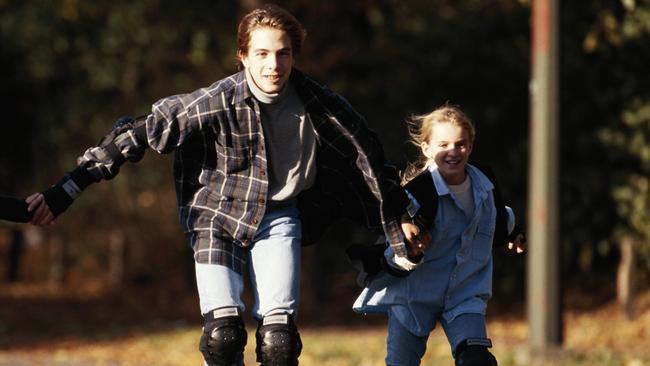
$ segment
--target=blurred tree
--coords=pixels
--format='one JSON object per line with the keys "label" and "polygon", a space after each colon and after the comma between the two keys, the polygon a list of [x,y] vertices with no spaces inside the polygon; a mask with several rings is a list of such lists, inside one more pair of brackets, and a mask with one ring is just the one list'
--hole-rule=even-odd
{"label": "blurred tree", "polygon": [[[315,2],[294,1],[292,7],[309,31],[303,55],[299,59],[299,66],[347,97],[379,134],[389,159],[401,169],[420,152],[408,142],[405,119],[414,114],[425,113],[446,102],[458,104],[473,118],[477,126],[477,142],[473,155],[474,159],[490,163],[495,169],[512,205],[522,218],[525,211],[527,156],[528,97],[527,90],[529,62],[528,46],[529,10],[527,4],[514,1],[409,1],[380,0],[359,2]],[[524,258],[508,258],[497,261],[495,291],[523,296]],[[341,247],[341,240],[326,247]]]}
{"label": "blurred tree", "polygon": [[[650,263],[649,204],[648,184],[650,147],[648,142],[650,122],[650,78],[646,70],[650,54],[648,46],[650,31],[650,1],[623,0],[619,2],[594,1],[580,9],[564,3],[564,29],[574,30],[564,33],[563,92],[563,136],[562,155],[566,166],[563,172],[563,213],[566,217],[562,221],[566,230],[565,247],[581,257],[578,261],[587,276],[598,279],[593,273],[610,274],[614,268],[598,258],[616,258],[613,243],[623,243],[621,263],[627,263],[634,269],[632,258],[627,258],[632,252],[624,249],[634,241],[634,257],[639,256],[646,263]],[[619,275],[627,274],[628,280],[620,280],[619,293],[630,293],[632,271],[621,268]],[[581,250],[570,249],[576,244],[580,246]],[[647,264],[644,276],[649,273]]]}
{"label": "blurred tree", "polygon": [[[0,0],[0,102],[7,118],[0,139],[0,190],[22,195],[41,190],[74,166],[75,158],[108,131],[118,116],[146,114],[154,100],[168,95],[192,91],[235,71],[236,26],[240,15],[259,1],[243,0],[231,2],[196,0],[190,4],[169,0],[94,2],[74,0]],[[389,159],[401,167],[418,152],[408,144],[404,120],[413,113],[424,113],[447,101],[461,106],[476,122],[478,135],[473,158],[493,164],[507,197],[521,218],[526,211],[530,0],[407,0],[325,1],[285,0],[276,2],[293,12],[307,28],[308,38],[296,65],[348,98],[379,134]],[[565,271],[586,289],[598,289],[615,271],[618,255],[611,244],[622,233],[633,234],[642,258],[650,258],[648,243],[648,83],[648,0],[561,2],[561,220]],[[149,153],[141,163],[126,165],[116,180],[91,187],[61,219],[55,230],[66,239],[67,279],[84,279],[110,274],[128,283],[159,284],[160,289],[193,287],[191,255],[176,221],[176,204],[172,188],[171,157]],[[322,288],[351,272],[341,253],[346,243],[366,236],[359,228],[344,229],[327,236],[313,257],[320,264],[306,269],[322,268],[322,277],[314,280],[321,301],[340,302],[335,290]],[[524,259],[497,255],[495,293],[523,296]]]}
{"label": "blurred tree", "polygon": [[[3,110],[11,115],[10,134],[2,134],[0,162],[3,190],[25,194],[42,189],[74,166],[75,158],[107,132],[116,118],[125,114],[137,115],[148,113],[150,103],[161,97],[202,86],[234,70],[234,36],[236,4],[209,1],[193,2],[204,11],[188,11],[187,6],[174,1],[155,0],[100,3],[63,0],[59,1],[0,1],[0,49],[3,64],[1,93]],[[145,278],[147,273],[163,273],[170,268],[179,268],[174,252],[186,254],[179,226],[159,224],[176,218],[170,158],[145,161],[137,169],[131,166],[111,184],[100,184],[79,200],[57,228],[73,243],[67,246],[73,269],[97,272],[96,268],[82,268],[88,257],[105,258],[109,234],[114,228],[128,238],[129,277]],[[161,266],[150,266],[156,256]]]}
{"label": "blurred tree", "polygon": [[[515,172],[502,178],[519,212],[523,212],[527,113],[528,7],[516,1],[410,1],[382,0],[361,2],[292,0],[278,3],[290,9],[305,25],[309,33],[303,54],[299,56],[298,66],[346,96],[368,120],[384,142],[388,158],[401,166],[417,152],[408,149],[404,119],[413,113],[424,113],[447,101],[462,105],[478,123],[479,137],[475,155],[494,162],[498,172]],[[71,169],[76,156],[109,130],[112,121],[121,115],[146,113],[149,104],[158,98],[205,85],[235,70],[235,29],[238,18],[255,1],[226,2],[194,1],[191,8],[174,1],[148,0],[133,2],[93,3],[70,0],[0,3],[0,27],[6,51],[17,55],[14,63],[2,71],[9,75],[24,75],[14,83],[26,89],[26,95],[13,97],[27,106],[15,115],[30,119],[23,125],[35,132],[23,132],[33,163],[26,169],[30,174],[9,179],[37,191],[60,176],[61,171]],[[73,269],[82,267],[82,256],[107,258],[109,235],[124,235],[127,261],[131,272],[163,274],[164,268],[147,268],[148,253],[171,265],[182,244],[178,226],[160,225],[175,216],[169,157],[144,160],[136,166],[127,165],[113,183],[91,187],[63,218],[59,227],[73,243],[68,247]],[[323,244],[318,250],[339,253],[319,257],[340,261],[342,246],[354,238],[339,238]],[[43,156],[56,157],[44,165]],[[496,146],[508,146],[507,155]],[[116,226],[121,233],[110,234]]]}
{"label": "blurred tree", "polygon": [[612,127],[606,127],[601,130],[600,136],[603,141],[616,152],[617,159],[615,163],[617,167],[615,184],[612,188],[612,194],[617,203],[617,213],[621,220],[616,224],[613,239],[620,244],[621,256],[621,262],[619,266],[617,288],[619,303],[623,306],[628,318],[634,318],[633,304],[637,277],[636,270],[638,257],[643,267],[643,275],[647,276],[650,271],[650,99],[635,98],[626,104],[616,128]]}

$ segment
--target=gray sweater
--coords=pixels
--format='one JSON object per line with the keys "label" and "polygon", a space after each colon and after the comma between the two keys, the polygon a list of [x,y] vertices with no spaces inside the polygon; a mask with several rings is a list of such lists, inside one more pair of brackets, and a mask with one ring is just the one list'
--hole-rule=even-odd
{"label": "gray sweater", "polygon": [[312,124],[305,112],[304,107],[293,86],[288,82],[280,93],[271,94],[266,93],[257,87],[248,74],[247,83],[252,93],[259,102],[267,159],[267,166],[269,182],[268,197],[270,203],[290,200],[312,185],[315,179],[316,171],[315,157],[316,153],[316,135]]}

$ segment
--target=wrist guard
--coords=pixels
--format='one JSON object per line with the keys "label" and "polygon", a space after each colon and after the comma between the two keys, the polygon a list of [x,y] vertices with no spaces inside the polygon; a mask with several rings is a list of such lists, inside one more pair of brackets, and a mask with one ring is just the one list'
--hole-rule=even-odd
{"label": "wrist guard", "polygon": [[79,166],[74,170],[68,173],[66,173],[62,179],[54,185],[42,193],[50,210],[54,215],[56,217],[66,210],[88,185],[94,182],[93,181],[91,176],[83,166]]}

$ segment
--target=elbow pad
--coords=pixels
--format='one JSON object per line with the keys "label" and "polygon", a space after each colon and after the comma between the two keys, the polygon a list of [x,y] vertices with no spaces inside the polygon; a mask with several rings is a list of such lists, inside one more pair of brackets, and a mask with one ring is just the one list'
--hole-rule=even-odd
{"label": "elbow pad", "polygon": [[111,131],[99,141],[98,146],[104,149],[107,155],[115,165],[119,166],[126,160],[134,162],[141,160],[144,155],[144,150],[129,156],[124,156],[119,146],[120,139],[125,139],[120,135],[128,134],[126,138],[135,139],[136,143],[146,145],[147,140],[146,129],[146,116],[135,118],[128,116],[122,116],[114,124]]}

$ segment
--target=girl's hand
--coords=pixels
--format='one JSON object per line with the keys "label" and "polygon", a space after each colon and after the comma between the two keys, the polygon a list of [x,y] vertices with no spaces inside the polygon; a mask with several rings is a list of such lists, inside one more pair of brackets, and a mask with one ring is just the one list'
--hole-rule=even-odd
{"label": "girl's hand", "polygon": [[513,250],[518,254],[522,253],[525,251],[526,245],[526,238],[524,234],[522,233],[518,233],[513,240],[509,241],[507,246],[508,250]]}
{"label": "girl's hand", "polygon": [[420,233],[420,229],[417,225],[413,223],[408,219],[403,218],[401,222],[401,227],[404,233],[406,240],[408,255],[410,259],[420,259],[424,252],[429,245],[431,240],[431,235],[427,232],[423,234]]}

